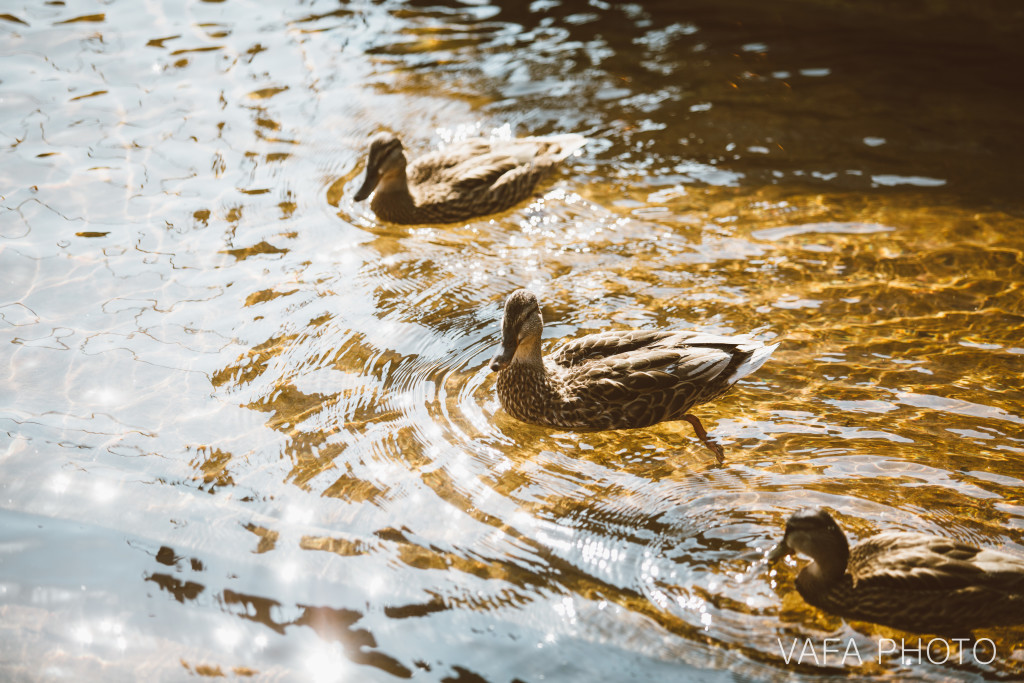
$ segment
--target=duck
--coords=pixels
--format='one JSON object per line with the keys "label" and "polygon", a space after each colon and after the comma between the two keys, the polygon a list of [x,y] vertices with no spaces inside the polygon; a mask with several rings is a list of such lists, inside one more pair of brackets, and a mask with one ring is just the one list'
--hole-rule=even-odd
{"label": "duck", "polygon": [[617,330],[588,335],[562,344],[555,352],[544,358],[541,351],[543,321],[538,297],[526,288],[513,291],[504,302],[500,347],[488,367],[497,374],[496,389],[502,409],[518,420],[533,424],[579,430],[606,430],[640,428],[667,421],[687,420],[700,441],[722,462],[725,450],[709,438],[699,419],[688,411],[721,396],[740,379],[761,368],[779,344],[768,345],[745,336],[723,336],[692,331],[652,330]]}
{"label": "duck", "polygon": [[442,150],[431,152],[408,163],[402,141],[391,132],[380,132],[371,137],[364,179],[354,198],[361,202],[374,193],[370,208],[380,220],[402,224],[452,223],[504,211],[528,197],[540,181],[552,172],[556,165],[584,145],[588,141],[583,135],[567,134],[507,139],[475,138],[452,143]]}
{"label": "duck", "polygon": [[799,571],[795,582],[798,593],[810,605],[844,618],[870,622],[906,631],[966,634],[977,628],[1024,624],[1024,558],[939,536],[921,533],[890,531],[875,535],[850,548],[845,535],[830,513],[822,508],[807,508],[793,513],[788,519],[783,540],[765,555],[769,563],[794,553],[802,553],[813,560]]}

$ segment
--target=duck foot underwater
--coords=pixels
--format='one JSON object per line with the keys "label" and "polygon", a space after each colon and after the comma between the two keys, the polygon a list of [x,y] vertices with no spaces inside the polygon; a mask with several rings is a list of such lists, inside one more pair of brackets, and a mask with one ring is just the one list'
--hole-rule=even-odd
{"label": "duck foot underwater", "polygon": [[691,414],[682,415],[682,419],[690,423],[694,430],[695,434],[705,447],[712,451],[715,456],[718,463],[721,464],[724,462],[724,448],[719,444],[711,439],[699,419],[695,416]]}

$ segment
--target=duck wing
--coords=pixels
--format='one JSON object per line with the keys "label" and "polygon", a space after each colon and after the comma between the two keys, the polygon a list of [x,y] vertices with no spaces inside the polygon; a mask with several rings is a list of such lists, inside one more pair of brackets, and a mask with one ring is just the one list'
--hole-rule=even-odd
{"label": "duck wing", "polygon": [[656,342],[652,345],[605,357],[593,357],[566,370],[565,393],[594,414],[585,421],[591,425],[601,423],[603,428],[628,428],[645,426],[666,420],[680,419],[693,405],[710,401],[728,389],[729,385],[724,379],[733,360],[729,353],[713,347],[665,347]]}
{"label": "duck wing", "polygon": [[911,590],[948,590],[979,586],[985,586],[1018,593],[1024,592],[1024,559],[995,550],[983,549],[950,539],[930,535],[899,532],[890,532],[877,535],[859,544],[852,551],[848,567],[855,586],[865,583],[876,586],[886,586]]}
{"label": "duck wing", "polygon": [[445,149],[429,153],[413,161],[407,168],[407,177],[413,185],[434,185],[451,187],[461,192],[493,186],[506,174],[520,166],[529,166],[539,151],[538,144],[517,144],[513,141],[493,141],[481,138],[474,138],[450,145]]}
{"label": "duck wing", "polygon": [[651,346],[680,333],[665,331],[628,330],[624,331],[612,331],[596,334],[588,335],[564,344],[553,354],[549,358],[559,366],[569,368],[588,361],[631,352]]}
{"label": "duck wing", "polygon": [[691,385],[695,392],[701,387],[713,382],[721,377],[730,364],[732,357],[724,351],[711,347],[692,347],[668,348],[653,346],[602,358],[596,358],[575,367],[574,379],[593,387],[595,394],[608,401],[619,401],[634,397],[644,392],[662,390],[680,390],[685,383]]}
{"label": "duck wing", "polygon": [[504,176],[520,167],[519,163],[514,157],[498,154],[488,154],[467,160],[446,170],[441,179],[444,184],[449,185],[457,191],[462,192],[468,192],[475,189],[488,188],[499,184]]}
{"label": "duck wing", "polygon": [[471,139],[450,146],[442,150],[433,151],[421,156],[410,162],[407,168],[407,177],[410,183],[414,185],[429,182],[435,182],[440,178],[449,175],[451,169],[477,157],[481,157],[491,152],[491,145],[486,139]]}
{"label": "duck wing", "polygon": [[573,133],[559,136],[521,138],[508,140],[478,138],[470,139],[451,145],[445,149],[427,154],[411,163],[407,169],[407,176],[413,184],[437,184],[451,186],[462,192],[509,183],[517,184],[528,179],[534,180],[585,143],[586,139]]}
{"label": "duck wing", "polygon": [[692,359],[721,358],[714,351],[722,352],[732,358],[731,371],[723,380],[728,385],[758,369],[771,355],[779,344],[767,345],[746,336],[726,336],[690,331],[662,331],[628,330],[624,331],[613,331],[586,336],[563,345],[550,359],[558,365],[567,368],[586,362],[647,349],[672,349],[686,357]]}

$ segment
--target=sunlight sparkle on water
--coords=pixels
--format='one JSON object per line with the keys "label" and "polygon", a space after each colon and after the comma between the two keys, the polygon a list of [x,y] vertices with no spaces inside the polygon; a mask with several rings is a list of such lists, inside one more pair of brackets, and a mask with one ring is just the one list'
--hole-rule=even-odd
{"label": "sunlight sparkle on water", "polygon": [[232,625],[225,625],[216,629],[214,633],[215,638],[219,644],[229,650],[233,650],[241,640],[243,635],[240,629]]}
{"label": "sunlight sparkle on water", "polygon": [[438,136],[446,144],[479,136],[481,124],[479,121],[474,123],[460,124],[454,128],[442,127],[437,128],[435,131]]}
{"label": "sunlight sparkle on water", "polygon": [[98,622],[97,627],[99,632],[112,639],[112,643],[118,650],[124,652],[127,648],[127,641],[123,634],[124,630],[124,626],[121,622],[110,619],[103,619]]}
{"label": "sunlight sparkle on water", "polygon": [[341,654],[337,645],[331,645],[318,648],[306,656],[306,667],[310,675],[310,680],[319,683],[330,683],[336,681],[341,681],[345,679],[348,667],[348,660]]}
{"label": "sunlight sparkle on water", "polygon": [[532,528],[536,526],[533,517],[528,512],[521,510],[517,510],[511,517],[511,523],[513,527],[521,531]]}
{"label": "sunlight sparkle on water", "polygon": [[365,584],[367,594],[372,596],[381,594],[386,585],[385,578],[377,574]]}
{"label": "sunlight sparkle on water", "polygon": [[569,597],[565,597],[559,602],[554,604],[554,610],[558,613],[566,618],[571,623],[575,623],[577,614],[573,600]]}
{"label": "sunlight sparkle on water", "polygon": [[99,503],[108,503],[117,497],[119,490],[112,483],[101,480],[95,483],[93,487],[93,499]]}
{"label": "sunlight sparkle on water", "polygon": [[70,478],[65,474],[61,473],[51,478],[50,487],[52,491],[58,494],[63,494],[67,489],[70,483]]}
{"label": "sunlight sparkle on water", "polygon": [[109,406],[121,403],[123,399],[122,393],[111,387],[99,387],[85,392],[84,397],[88,399],[93,405],[102,406]]}
{"label": "sunlight sparkle on water", "polygon": [[596,563],[600,569],[605,569],[611,564],[617,562],[620,558],[621,552],[616,548],[610,547],[598,541],[589,539],[583,544],[582,551],[582,557],[585,562],[592,563]]}
{"label": "sunlight sparkle on water", "polygon": [[289,583],[295,580],[300,572],[297,564],[293,562],[290,562],[283,564],[279,567],[277,572],[280,579],[285,582]]}
{"label": "sunlight sparkle on water", "polygon": [[308,524],[314,519],[314,513],[312,508],[292,504],[288,506],[285,511],[285,520],[291,523],[302,524]]}
{"label": "sunlight sparkle on water", "polygon": [[93,641],[93,636],[91,631],[86,624],[80,624],[72,630],[72,638],[77,642],[83,645],[91,645]]}

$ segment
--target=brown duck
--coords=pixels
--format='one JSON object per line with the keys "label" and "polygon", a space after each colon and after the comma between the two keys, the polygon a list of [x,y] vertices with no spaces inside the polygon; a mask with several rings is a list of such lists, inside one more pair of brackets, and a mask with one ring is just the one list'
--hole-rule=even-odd
{"label": "brown duck", "polygon": [[806,602],[820,609],[845,618],[872,622],[908,631],[964,634],[976,628],[1011,625],[1024,623],[1024,558],[933,535],[905,532],[885,532],[871,537],[850,549],[845,535],[828,512],[822,509],[806,509],[794,513],[787,522],[784,538],[766,557],[771,562],[796,551],[811,557],[812,562],[801,570],[796,579],[796,588]]}
{"label": "brown duck", "polygon": [[391,133],[383,132],[371,137],[364,181],[355,195],[356,202],[364,200],[376,189],[370,206],[379,219],[401,224],[452,223],[506,210],[528,197],[539,181],[551,172],[555,165],[585,144],[585,137],[574,134],[530,137],[507,140],[480,138],[453,143],[443,150],[429,153],[408,163],[401,141]]}
{"label": "brown duck", "polygon": [[523,288],[512,293],[505,302],[502,326],[502,345],[489,367],[498,373],[497,391],[502,407],[515,418],[529,423],[574,429],[600,430],[644,427],[663,421],[686,419],[693,427],[699,439],[722,460],[722,448],[710,440],[698,418],[688,413],[692,407],[720,397],[739,379],[757,370],[777,347],[742,337],[729,337],[695,332],[638,330],[614,331],[590,335],[566,343],[546,359],[541,356],[542,317],[536,296]]}

